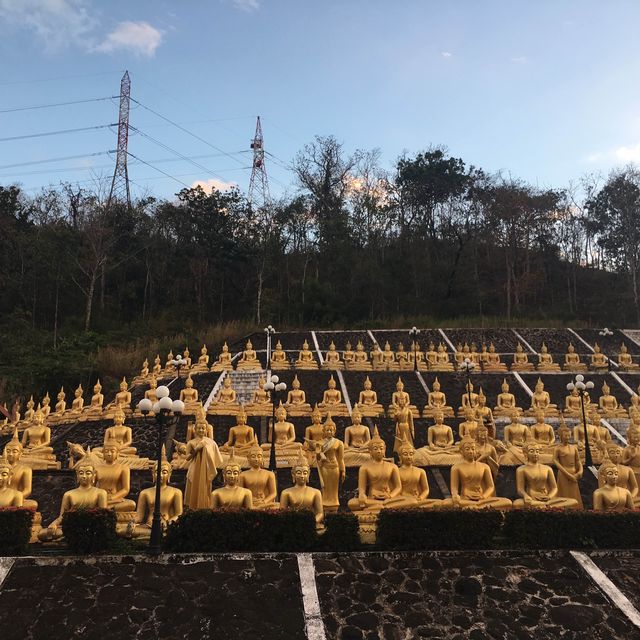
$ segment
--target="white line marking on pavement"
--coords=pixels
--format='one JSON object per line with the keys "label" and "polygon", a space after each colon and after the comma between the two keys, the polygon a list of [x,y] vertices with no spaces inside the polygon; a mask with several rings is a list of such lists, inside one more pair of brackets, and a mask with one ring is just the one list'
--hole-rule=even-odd
{"label": "white line marking on pavement", "polygon": [[531,345],[525,340],[521,334],[514,329],[512,327],[512,331],[521,342],[529,349],[531,353],[538,355],[539,355]]}
{"label": "white line marking on pavement", "polygon": [[591,578],[599,588],[625,615],[635,626],[640,627],[640,613],[620,590],[592,560],[589,556],[584,553],[575,551],[571,551],[570,553],[582,568]]}
{"label": "white line marking on pavement", "polygon": [[316,351],[318,356],[319,362],[322,367],[323,362],[324,364],[324,359],[321,352],[315,331],[311,331],[312,339],[314,343]]}
{"label": "white line marking on pavement", "polygon": [[454,354],[456,353],[456,348],[450,340],[446,334],[443,329],[438,329],[438,331],[449,346]]}
{"label": "white line marking on pavement", "polygon": [[424,390],[427,395],[429,394],[429,389],[420,371],[415,371],[417,377],[420,383]]}
{"label": "white line marking on pavement", "polygon": [[626,446],[628,443],[626,439],[605,419],[601,417],[600,421],[608,430]]}
{"label": "white line marking on pavement", "polygon": [[9,557],[0,557],[0,588],[1,588],[13,565],[15,561],[15,558]]}
{"label": "white line marking on pavement", "polygon": [[529,396],[531,397],[533,396],[533,392],[521,376],[518,371],[511,371],[512,374],[516,379]]}
{"label": "white line marking on pavement", "polygon": [[348,410],[350,416],[353,410],[352,406],[346,385],[342,372],[343,371],[337,370],[335,372],[337,375],[342,391],[343,398]]}
{"label": "white line marking on pavement", "polygon": [[307,637],[310,640],[326,640],[325,632],[322,618],[315,577],[315,570],[312,555],[307,553],[297,554],[298,566],[303,600],[303,604]]}
{"label": "white line marking on pavement", "polygon": [[367,332],[373,344],[377,344],[378,341],[376,339],[374,335],[371,330],[367,330]]}
{"label": "white line marking on pavement", "polygon": [[617,380],[617,382],[623,386],[623,387],[632,397],[635,393],[635,391],[628,385],[625,382],[616,372],[611,371],[610,373],[613,378]]}

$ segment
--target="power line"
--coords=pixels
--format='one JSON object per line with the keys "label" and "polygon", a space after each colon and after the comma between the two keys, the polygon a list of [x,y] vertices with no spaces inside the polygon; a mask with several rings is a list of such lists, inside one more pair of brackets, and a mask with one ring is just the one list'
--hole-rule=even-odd
{"label": "power line", "polygon": [[8,109],[0,110],[0,114],[24,111],[42,109],[47,108],[81,104],[95,102],[110,100],[119,97],[117,96],[109,96],[107,97],[81,100],[41,105],[28,106]]}
{"label": "power line", "polygon": [[52,162],[81,159],[89,157],[94,157],[102,155],[106,155],[115,152],[113,151],[102,151],[93,153],[47,159],[43,160],[30,161],[0,166],[0,170],[5,169],[41,164]]}
{"label": "power line", "polygon": [[173,176],[156,167],[150,163],[143,160],[130,152],[127,152],[127,154],[136,160],[163,174],[165,176],[177,182],[186,188],[190,188],[190,186]]}
{"label": "power line", "polygon": [[117,126],[118,123],[112,124],[101,125],[86,127],[72,129],[60,130],[50,132],[46,132],[1,138],[0,137],[0,142],[4,142],[11,141],[58,135],[101,129]]}

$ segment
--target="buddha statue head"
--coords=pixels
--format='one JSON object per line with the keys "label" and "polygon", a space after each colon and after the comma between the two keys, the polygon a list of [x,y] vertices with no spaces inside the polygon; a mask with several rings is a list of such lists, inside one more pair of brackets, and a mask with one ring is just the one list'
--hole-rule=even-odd
{"label": "buddha statue head", "polygon": [[75,398],[79,398],[82,397],[83,393],[83,389],[81,384],[79,384],[74,393]]}
{"label": "buddha statue head", "polygon": [[495,353],[496,349],[495,350],[495,346],[492,341],[489,346],[489,352],[491,353]]}
{"label": "buddha statue head", "polygon": [[537,442],[533,441],[529,441],[524,444],[523,449],[524,454],[527,461],[534,464],[539,462],[540,456],[541,447]]}
{"label": "buddha statue head", "polygon": [[18,437],[18,431],[15,426],[11,440],[9,440],[5,446],[3,455],[10,465],[14,465],[18,463],[21,457],[23,451],[23,447]]}
{"label": "buddha statue head", "polygon": [[185,347],[185,349],[183,352],[183,358],[185,359],[189,359],[190,357],[190,352],[188,347]]}
{"label": "buddha statue head", "polygon": [[123,377],[122,381],[120,383],[119,388],[121,392],[126,392],[128,387],[127,380],[126,382],[126,377]]}
{"label": "buddha statue head", "polygon": [[620,353],[622,354],[626,354],[628,351],[628,349],[625,343],[621,343],[620,349]]}
{"label": "buddha statue head", "polygon": [[561,416],[561,423],[557,430],[557,434],[561,444],[565,445],[569,443],[571,436],[571,431],[564,421],[564,420]]}
{"label": "buddha statue head", "polygon": [[323,426],[323,436],[326,438],[331,438],[335,437],[336,431],[336,424],[332,419],[330,413],[328,413],[325,422]]}
{"label": "buddha statue head", "polygon": [[544,384],[540,377],[539,377],[535,385],[535,391],[538,393],[540,393],[544,391]]}
{"label": "buddha statue head", "polygon": [[247,414],[246,412],[243,404],[242,403],[236,417],[236,421],[238,426],[242,426],[246,425],[247,421]]}
{"label": "buddha statue head", "polygon": [[[249,351],[253,350],[253,346],[251,340],[247,340],[246,346],[246,350]],[[226,343],[225,344],[226,346]]]}
{"label": "buddha statue head", "polygon": [[156,389],[158,385],[157,384],[157,379],[155,375],[152,375],[150,379],[149,380],[149,388],[152,389]]}
{"label": "buddha statue head", "polygon": [[191,376],[191,373],[189,373],[185,381],[185,387],[189,389],[193,388],[193,384],[194,384],[193,380]]}
{"label": "buddha statue head", "polygon": [[329,346],[329,351],[334,352],[332,351],[336,351],[336,347],[334,341],[332,340]]}
{"label": "buddha statue head", "polygon": [[[167,486],[171,477],[172,469],[171,463],[167,460],[166,453],[165,445],[163,444],[162,448],[161,463],[161,474],[160,478],[161,482],[161,486]],[[150,465],[154,485],[156,481],[158,465],[157,461]]]}
{"label": "buddha statue head", "polygon": [[124,425],[125,419],[125,414],[121,406],[117,406],[114,411],[113,422],[114,426],[120,426]]}
{"label": "buddha statue head", "polygon": [[481,423],[477,428],[474,435],[475,439],[478,444],[483,445],[488,442],[488,429],[484,423]]}
{"label": "buddha statue head", "polygon": [[4,489],[9,487],[10,485],[13,473],[13,468],[7,459],[6,452],[0,459],[0,489]]}
{"label": "buddha statue head", "polygon": [[470,380],[466,383],[465,388],[465,392],[466,394],[473,393],[474,389],[473,383]]}
{"label": "buddha statue head", "polygon": [[404,353],[405,349],[403,344],[401,341],[398,345],[397,350],[398,352],[403,353]]}
{"label": "buddha statue head", "polygon": [[29,400],[27,401],[26,405],[28,410],[33,410],[35,405],[35,403],[33,399],[33,395],[31,395]]}
{"label": "buddha statue head", "polygon": [[88,447],[84,455],[76,464],[74,468],[78,485],[83,488],[88,488],[94,485],[97,479],[97,470],[100,464],[99,460],[91,451],[90,447]]}
{"label": "buddha statue head", "polygon": [[64,400],[66,396],[65,392],[64,391],[64,387],[61,387],[61,388],[57,395],[57,400],[60,401]]}
{"label": "buddha statue head", "polygon": [[318,406],[318,402],[317,404],[316,402],[313,410],[311,414],[312,422],[315,425],[320,424],[322,420],[322,414]]}
{"label": "buddha statue head", "polygon": [[208,427],[209,425],[204,414],[197,416],[195,425],[194,429],[195,433],[198,438],[202,438],[207,437]]}
{"label": "buddha statue head", "polygon": [[575,348],[571,341],[567,348],[567,352],[569,353],[573,353],[575,352]]}
{"label": "buddha statue head", "polygon": [[275,414],[276,417],[278,422],[284,422],[287,416],[287,412],[285,408],[282,404],[281,400],[279,405],[276,409]]}
{"label": "buddha statue head", "polygon": [[208,354],[208,350],[205,343],[204,345],[203,343],[202,349],[201,347],[201,352],[200,352],[202,356],[206,355]]}
{"label": "buddha statue head", "polygon": [[486,406],[486,402],[487,400],[482,388],[481,386],[478,393],[478,404],[481,408]]}
{"label": "buddha statue head", "polygon": [[524,350],[522,345],[519,341],[516,347],[516,352],[519,353],[519,354],[524,352]]}
{"label": "buddha statue head", "polygon": [[434,414],[434,421],[435,425],[442,425],[444,421],[444,415],[442,411],[436,411]]}
{"label": "buddha statue head", "polygon": [[465,354],[469,354],[470,352],[470,348],[467,342],[465,342],[463,348],[463,353]]}
{"label": "buddha statue head", "polygon": [[262,449],[255,440],[249,451],[247,455],[247,459],[251,468],[254,469],[260,469],[263,465],[263,453]]}
{"label": "buddha statue head", "polygon": [[396,391],[400,392],[404,390],[404,384],[401,378],[399,377],[397,382],[396,385]]}
{"label": "buddha statue head", "polygon": [[386,352],[390,352],[391,350],[390,344],[387,340],[385,343],[384,350]]}
{"label": "buddha statue head", "polygon": [[544,354],[548,353],[548,349],[545,343],[543,341],[541,348],[541,353],[545,353]]}
{"label": "buddha statue head", "polygon": [[486,354],[488,350],[487,351],[487,347],[486,343],[483,343],[481,348],[481,352],[484,354]]}
{"label": "buddha statue head", "polygon": [[292,382],[292,388],[297,390],[300,389],[301,384],[296,373]]}
{"label": "buddha statue head", "polygon": [[223,382],[223,387],[226,389],[230,389],[231,387],[231,377],[227,375],[224,379]]}
{"label": "buddha statue head", "polygon": [[377,426],[374,426],[374,432],[372,437],[368,444],[368,447],[371,458],[375,461],[378,462],[382,461],[386,453],[386,446],[384,440],[380,437]]}
{"label": "buddha statue head", "polygon": [[436,376],[432,385],[433,392],[434,391],[439,392],[441,389],[441,385],[437,376]]}
{"label": "buddha statue head", "polygon": [[467,406],[464,411],[465,420],[468,422],[474,421],[475,417],[475,411],[473,407]]}
{"label": "buddha statue head", "polygon": [[603,381],[602,390],[603,395],[607,396],[610,395],[610,389],[609,385],[605,382],[604,383]]}
{"label": "buddha statue head", "polygon": [[223,478],[226,487],[233,487],[237,486],[241,470],[241,463],[235,458],[234,447],[231,447],[230,451],[230,455],[223,469]]}
{"label": "buddha statue head", "polygon": [[597,343],[598,342],[594,343],[594,353],[600,353],[601,351],[599,344]]}
{"label": "buddha statue head", "polygon": [[609,443],[606,447],[606,454],[608,459],[614,464],[619,464],[622,454],[622,449],[617,444],[613,443]]}
{"label": "buddha statue head", "polygon": [[353,409],[351,417],[352,419],[352,423],[355,425],[360,425],[362,420],[362,415],[359,409],[358,404],[359,403],[356,403]]}
{"label": "buddha statue head", "polygon": [[40,407],[40,405],[39,404],[34,415],[34,419],[36,426],[40,426],[44,425],[45,421],[45,416]]}
{"label": "buddha statue head", "polygon": [[[222,353],[226,353],[225,354],[229,352],[229,348],[227,343],[226,340],[223,344],[222,349]],[[249,341],[248,346],[250,346],[250,342]]]}
{"label": "buddha statue head", "polygon": [[308,351],[309,349],[309,345],[307,340],[305,339],[302,346],[302,351]]}
{"label": "buddha statue head", "polygon": [[413,466],[415,455],[415,450],[413,446],[406,437],[401,440],[401,443],[398,452],[399,458],[401,465],[408,466]]}
{"label": "buddha statue head", "polygon": [[265,384],[266,384],[266,380],[264,376],[265,375],[260,375],[258,383],[258,389],[262,390]]}
{"label": "buddha statue head", "polygon": [[332,390],[336,388],[336,382],[333,376],[332,374],[328,382],[328,388]]}
{"label": "buddha statue head", "polygon": [[367,376],[364,382],[364,389],[367,390],[371,390],[372,388],[372,383],[369,377],[370,376]]}
{"label": "buddha statue head", "polygon": [[116,462],[118,458],[120,449],[120,445],[116,439],[109,438],[104,441],[102,452],[104,461],[107,464],[112,464]]}
{"label": "buddha statue head", "polygon": [[463,458],[467,462],[471,462],[475,461],[477,457],[476,440],[468,436],[465,436],[460,440],[459,445],[459,451]]}
{"label": "buddha statue head", "polygon": [[154,360],[154,364],[156,365],[160,365],[161,361],[159,354],[157,354]]}
{"label": "buddha statue head", "polygon": [[310,466],[305,456],[301,453],[299,453],[298,457],[293,465],[291,469],[292,480],[296,486],[304,486],[308,484],[310,473]]}
{"label": "buddha statue head", "polygon": [[428,351],[430,352],[434,352],[435,350],[435,345],[433,341],[430,341],[428,347]]}
{"label": "buddha statue head", "polygon": [[50,397],[48,392],[47,392],[42,401],[42,406],[45,407],[50,405]]}
{"label": "buddha statue head", "polygon": [[537,424],[543,424],[544,422],[545,414],[543,410],[539,408],[535,410],[534,415]]}
{"label": "buddha statue head", "polygon": [[282,351],[283,349],[282,343],[279,339],[276,344],[275,349],[277,351]]}
{"label": "buddha statue head", "polygon": [[174,355],[172,349],[171,349],[168,354],[167,357],[167,362],[171,361],[174,359]]}
{"label": "buddha statue head", "polygon": [[501,389],[502,393],[508,393],[510,388],[508,383],[506,380],[506,378],[503,378],[503,382],[501,386]]}
{"label": "buddha statue head", "polygon": [[359,340],[356,347],[356,350],[360,352],[364,351],[364,346],[361,340]]}
{"label": "buddha statue head", "polygon": [[634,422],[634,426],[629,427],[627,431],[627,436],[628,442],[630,446],[636,446],[640,445],[640,429],[636,427]]}
{"label": "buddha statue head", "polygon": [[352,350],[352,346],[350,342],[351,341],[347,341],[346,345],[345,346],[345,351],[350,352]]}
{"label": "buddha statue head", "polygon": [[600,467],[598,471],[598,476],[603,478],[606,485],[613,487],[617,485],[619,477],[619,471],[617,465],[609,461],[605,461]]}
{"label": "buddha statue head", "polygon": [[461,342],[458,342],[455,348],[456,352],[461,352],[463,351],[463,347]]}

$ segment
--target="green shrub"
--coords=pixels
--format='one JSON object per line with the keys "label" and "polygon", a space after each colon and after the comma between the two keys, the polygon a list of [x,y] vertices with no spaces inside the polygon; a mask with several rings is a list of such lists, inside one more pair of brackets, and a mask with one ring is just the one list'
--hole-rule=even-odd
{"label": "green shrub", "polygon": [[81,554],[101,552],[113,548],[116,542],[116,513],[110,509],[79,509],[65,512],[62,521],[62,528],[66,544],[72,552]]}
{"label": "green shrub", "polygon": [[499,534],[503,518],[503,512],[495,510],[479,510],[455,509],[427,511],[416,509],[385,509],[380,512],[377,533],[377,547],[386,550],[413,550],[432,549],[436,550],[457,549],[480,549],[495,547],[494,538]]}
{"label": "green shrub", "polygon": [[31,529],[34,515],[34,511],[30,509],[18,507],[8,507],[4,508],[0,508],[0,556],[7,556],[20,555],[25,553],[31,537]]}
{"label": "green shrub", "polygon": [[361,546],[359,535],[359,526],[357,518],[354,514],[348,513],[330,513],[325,516],[325,522],[326,530],[319,540],[319,549],[329,551],[351,551],[359,549]]}
{"label": "green shrub", "polygon": [[176,552],[274,551],[297,551],[314,549],[316,542],[315,517],[311,511],[303,510],[275,510],[271,511],[222,509],[213,511],[205,509],[186,512],[168,527],[165,547],[167,551]]}

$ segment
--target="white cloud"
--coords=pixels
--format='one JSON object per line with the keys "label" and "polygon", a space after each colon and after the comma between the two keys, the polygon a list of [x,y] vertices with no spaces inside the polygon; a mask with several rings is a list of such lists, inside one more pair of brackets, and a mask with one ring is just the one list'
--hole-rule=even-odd
{"label": "white cloud", "polygon": [[234,7],[241,10],[246,12],[250,12],[257,11],[260,7],[260,0],[231,0]]}
{"label": "white cloud", "polygon": [[163,36],[162,32],[146,22],[134,22],[126,21],[118,24],[115,29],[108,34],[102,43],[95,47],[95,51],[106,53],[110,53],[121,50],[129,51],[147,57],[152,57],[162,41]]}
{"label": "white cloud", "polygon": [[225,191],[238,186],[236,182],[227,182],[213,178],[215,179],[201,180],[195,181],[191,184],[191,188],[193,189],[199,186],[207,193],[210,193],[214,189],[218,191]]}
{"label": "white cloud", "polygon": [[622,146],[615,149],[614,154],[617,159],[624,162],[640,162],[640,143],[630,146]]}
{"label": "white cloud", "polygon": [[444,51],[440,53],[443,58],[451,58],[453,54],[452,53],[447,51]]}

